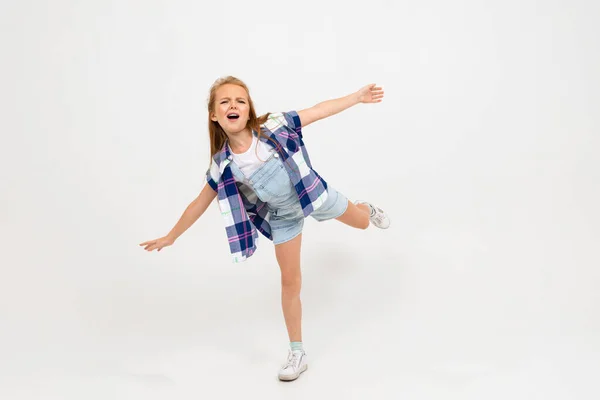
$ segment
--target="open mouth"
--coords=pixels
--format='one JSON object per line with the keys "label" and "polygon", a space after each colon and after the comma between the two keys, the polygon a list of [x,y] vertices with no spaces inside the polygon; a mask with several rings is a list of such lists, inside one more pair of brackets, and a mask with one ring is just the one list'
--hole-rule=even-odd
{"label": "open mouth", "polygon": [[235,120],[239,119],[239,114],[235,113],[230,113],[232,114],[228,114],[227,117],[230,120]]}

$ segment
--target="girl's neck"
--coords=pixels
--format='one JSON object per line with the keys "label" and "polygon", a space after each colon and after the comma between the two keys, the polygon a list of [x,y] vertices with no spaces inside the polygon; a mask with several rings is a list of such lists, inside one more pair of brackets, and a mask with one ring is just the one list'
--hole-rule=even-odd
{"label": "girl's neck", "polygon": [[246,152],[250,147],[252,143],[254,134],[253,136],[252,130],[246,129],[242,131],[235,134],[228,134],[229,146],[232,152],[239,154]]}

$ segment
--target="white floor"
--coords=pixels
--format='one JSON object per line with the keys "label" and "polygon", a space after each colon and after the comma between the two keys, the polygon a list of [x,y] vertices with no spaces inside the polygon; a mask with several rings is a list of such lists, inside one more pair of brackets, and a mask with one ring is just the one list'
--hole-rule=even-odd
{"label": "white floor", "polygon": [[[591,321],[582,320],[585,309],[560,310],[562,294],[547,289],[528,296],[536,283],[522,274],[520,283],[502,286],[513,278],[495,280],[487,275],[503,275],[489,256],[486,276],[472,267],[471,272],[433,263],[432,255],[422,251],[423,262],[409,259],[402,250],[393,250],[387,257],[378,252],[393,244],[391,231],[352,231],[347,235],[365,248],[349,260],[337,242],[319,243],[307,235],[323,225],[309,222],[304,235],[304,340],[309,359],[309,368],[296,382],[284,383],[276,379],[277,369],[286,356],[287,339],[279,306],[278,277],[270,243],[262,242],[261,251],[243,268],[225,265],[210,267],[181,262],[159,267],[124,263],[122,272],[113,276],[112,281],[91,278],[75,297],[67,298],[56,292],[49,301],[54,310],[44,309],[43,301],[38,302],[34,320],[14,315],[2,333],[2,357],[0,361],[0,399],[170,399],[259,397],[266,399],[294,398],[461,399],[592,399],[600,394],[595,382],[600,374],[600,341]],[[347,228],[333,223],[326,226],[333,235]],[[165,259],[176,256],[175,248],[160,255]],[[530,284],[530,290],[519,289]]]}

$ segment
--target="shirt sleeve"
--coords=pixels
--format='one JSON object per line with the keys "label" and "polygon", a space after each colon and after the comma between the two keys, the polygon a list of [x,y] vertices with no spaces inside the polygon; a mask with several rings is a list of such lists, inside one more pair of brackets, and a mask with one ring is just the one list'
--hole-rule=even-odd
{"label": "shirt sleeve", "polygon": [[206,181],[216,193],[218,191],[217,188],[217,184],[218,168],[216,164],[213,160],[209,169],[207,170],[206,175]]}
{"label": "shirt sleeve", "polygon": [[286,125],[290,128],[301,138],[302,138],[301,122],[298,113],[295,111],[287,111],[289,112],[284,112],[282,113],[285,119]]}

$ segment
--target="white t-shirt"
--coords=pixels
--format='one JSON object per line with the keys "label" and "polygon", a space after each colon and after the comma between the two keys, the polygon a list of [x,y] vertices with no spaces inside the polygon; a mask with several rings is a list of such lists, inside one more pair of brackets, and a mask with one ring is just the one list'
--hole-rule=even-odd
{"label": "white t-shirt", "polygon": [[[253,135],[252,144],[246,152],[237,154],[232,151],[233,160],[244,175],[248,178],[260,167],[262,163],[266,161],[275,150],[273,147],[268,145],[262,141],[259,141],[257,137]],[[258,143],[258,149],[256,148]],[[258,152],[258,158],[256,157]]]}

